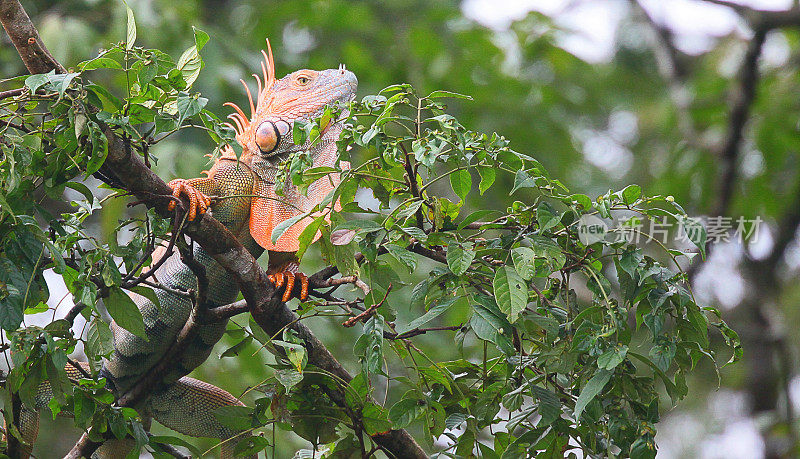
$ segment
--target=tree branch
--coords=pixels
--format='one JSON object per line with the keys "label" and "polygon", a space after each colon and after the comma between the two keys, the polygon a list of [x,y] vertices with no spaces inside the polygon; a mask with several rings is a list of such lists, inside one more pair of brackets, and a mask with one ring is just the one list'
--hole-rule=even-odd
{"label": "tree branch", "polygon": [[32,74],[46,73],[54,69],[58,73],[66,73],[65,68],[53,58],[44,45],[36,29],[22,6],[18,0],[2,0],[0,4],[0,21],[5,29],[28,71]]}
{"label": "tree branch", "polygon": [[[266,331],[273,334],[287,327],[293,329],[304,342],[310,363],[346,382],[352,381],[352,377],[305,325],[296,321],[296,315],[274,294],[275,290],[263,270],[252,256],[226,228],[210,215],[186,225],[185,233],[192,238],[211,256],[234,277],[257,323]],[[105,164],[133,195],[165,217],[173,216],[166,206],[172,199],[172,191],[163,180],[147,167],[139,156],[124,146],[123,142],[107,125],[103,130],[108,140],[108,155]],[[38,33],[22,7],[17,0],[5,0],[0,3],[0,18],[30,72],[40,73],[55,69],[61,73],[65,70],[46,50],[38,37]],[[407,432],[401,429],[377,434],[372,437],[375,442],[396,457],[424,458],[428,455]],[[83,455],[98,446],[84,435],[74,447],[72,453]],[[337,405],[347,408],[344,388],[329,389],[329,396]],[[359,414],[352,419],[359,427],[364,428]],[[24,44],[29,38],[33,38],[33,43]]]}
{"label": "tree branch", "polygon": [[728,213],[737,177],[737,162],[744,134],[745,125],[749,117],[759,78],[758,63],[768,29],[755,29],[753,37],[750,41],[740,69],[738,81],[731,95],[731,105],[726,136],[721,148],[720,157],[722,161],[719,182],[719,192],[717,201],[712,212],[713,215],[724,215]]}

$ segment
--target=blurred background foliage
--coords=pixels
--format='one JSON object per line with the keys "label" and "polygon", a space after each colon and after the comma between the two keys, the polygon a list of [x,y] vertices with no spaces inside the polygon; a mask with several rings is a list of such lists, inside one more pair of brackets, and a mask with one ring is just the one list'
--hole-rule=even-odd
{"label": "blurred background foliage", "polygon": [[[410,82],[422,93],[441,88],[471,95],[475,101],[451,101],[450,110],[468,129],[502,133],[516,150],[530,154],[574,191],[592,196],[636,182],[648,194],[671,194],[694,216],[721,210],[726,216],[764,219],[757,241],[747,248],[735,243],[719,244],[704,267],[693,272],[699,302],[723,307],[726,320],[743,338],[746,361],[723,369],[720,390],[711,367],[701,367],[691,376],[689,398],[665,415],[659,434],[660,457],[794,457],[796,421],[790,394],[800,394],[795,362],[800,336],[793,325],[798,319],[800,247],[794,239],[800,198],[798,175],[800,75],[797,70],[800,36],[792,27],[771,31],[768,40],[781,42],[787,58],[762,62],[755,101],[735,165],[737,172],[731,203],[719,209],[721,158],[710,145],[723,141],[729,120],[728,100],[737,83],[738,71],[750,33],[743,21],[734,33],[715,38],[707,50],[695,55],[680,55],[687,70],[677,94],[659,70],[665,59],[654,52],[659,45],[655,30],[640,9],[623,2],[625,13],[614,34],[612,56],[600,62],[587,62],[560,47],[558,38],[568,33],[548,15],[532,12],[503,30],[491,29],[465,16],[459,1],[403,0],[360,2],[341,0],[260,1],[130,0],[138,25],[138,45],[161,49],[176,58],[192,41],[192,25],[212,36],[202,53],[206,65],[194,87],[210,99],[207,108],[222,116],[229,111],[221,105],[228,100],[245,107],[247,101],[239,81],[258,69],[265,36],[271,39],[279,76],[302,67],[321,69],[344,64],[360,78],[359,94],[371,94],[392,83]],[[116,0],[35,0],[23,2],[54,56],[68,68],[92,56],[107,43],[123,39],[126,25],[125,6]],[[200,131],[184,130],[175,140],[158,144],[156,170],[163,179],[198,176],[213,145]],[[249,358],[215,359],[228,346],[224,344],[194,375],[239,395],[262,378],[263,365]],[[335,355],[352,368],[359,366],[352,352],[354,333],[330,321],[310,324]],[[0,39],[0,76],[24,74],[24,67],[4,34]],[[75,440],[67,420],[60,427],[44,425],[38,446],[56,444],[68,448]],[[451,334],[435,334],[419,338],[427,353],[442,359],[453,349]],[[508,187],[496,186],[483,197],[474,196],[469,204],[475,208],[509,206]],[[110,234],[126,208],[118,199],[95,221],[97,234]],[[308,273],[317,268],[313,249],[304,268]],[[286,455],[305,444],[298,438],[296,444],[278,448]],[[399,315],[409,317],[411,313],[398,306]]]}

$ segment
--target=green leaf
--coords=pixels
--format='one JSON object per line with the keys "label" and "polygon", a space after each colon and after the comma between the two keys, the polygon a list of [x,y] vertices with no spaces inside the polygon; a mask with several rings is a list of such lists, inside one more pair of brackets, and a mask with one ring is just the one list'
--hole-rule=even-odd
{"label": "green leaf", "polygon": [[539,224],[540,228],[542,232],[554,227],[560,223],[560,217],[557,212],[548,203],[544,202],[537,207],[537,220]]}
{"label": "green leaf", "polygon": [[286,368],[288,369],[278,370],[275,374],[276,378],[280,384],[284,386],[287,392],[293,388],[296,385],[302,381],[304,376],[293,368]]}
{"label": "green leaf", "polygon": [[30,93],[35,93],[41,86],[49,82],[49,77],[55,74],[54,70],[47,74],[35,74],[30,76],[26,78],[24,85],[32,92]]}
{"label": "green leaf", "polygon": [[519,189],[524,188],[529,188],[536,187],[536,183],[535,179],[529,176],[523,169],[519,169],[515,175],[514,185],[512,189],[509,193],[510,196]]}
{"label": "green leaf", "polygon": [[186,84],[187,88],[191,86],[197,78],[201,69],[204,65],[199,53],[197,45],[193,45],[185,50],[183,54],[180,57],[176,66],[177,70],[179,70]]}
{"label": "green leaf", "polygon": [[534,276],[536,271],[535,262],[535,254],[534,250],[528,247],[518,247],[511,250],[511,256],[514,263],[514,266],[517,272],[523,279],[528,280],[532,279]]}
{"label": "green leaf", "polygon": [[463,297],[452,297],[450,298],[438,300],[436,304],[427,311],[426,313],[410,322],[407,326],[402,326],[397,328],[397,333],[401,334],[419,327],[429,322],[443,313],[456,303],[459,299],[463,299]]}
{"label": "green leaf", "polygon": [[75,77],[79,76],[79,73],[68,73],[64,74],[56,74],[52,75],[48,74],[49,80],[54,90],[58,91],[59,97],[58,101],[62,98],[65,92],[68,88],[72,81]]}
{"label": "green leaf", "polygon": [[104,68],[107,69],[117,69],[121,70],[122,66],[119,62],[114,59],[107,57],[99,56],[86,62],[79,64],[79,68],[83,71],[87,71]]}
{"label": "green leaf", "polygon": [[479,189],[480,195],[483,195],[492,185],[495,181],[496,175],[496,170],[492,167],[479,167],[478,172],[481,178],[479,185]]}
{"label": "green leaf", "polygon": [[198,114],[208,102],[208,98],[199,97],[196,95],[190,95],[186,93],[180,93],[177,98],[176,103],[179,118],[178,123],[179,125],[185,120]]}
{"label": "green leaf", "polygon": [[417,263],[416,255],[413,253],[398,245],[394,244],[386,244],[384,247],[388,250],[389,254],[409,269],[409,272],[412,272],[416,269]]}
{"label": "green leaf", "polygon": [[325,224],[325,219],[324,215],[320,215],[307,225],[298,237],[299,245],[296,254],[297,259],[302,259],[303,255],[310,245],[316,238],[319,232],[319,229],[324,222]]}
{"label": "green leaf", "polygon": [[130,50],[133,48],[137,35],[136,26],[133,12],[131,8],[126,5],[127,13],[127,28],[126,45],[126,49]]}
{"label": "green leaf", "polygon": [[703,258],[705,260],[706,252],[707,231],[699,219],[686,216],[680,216],[679,220],[682,226],[683,230],[687,237],[700,251]]}
{"label": "green leaf", "polygon": [[612,370],[621,363],[623,362],[627,354],[628,346],[624,345],[617,345],[600,355],[597,360],[597,364],[600,369]]}
{"label": "green leaf", "polygon": [[450,174],[449,178],[451,186],[456,195],[463,201],[470,190],[472,186],[472,179],[468,169],[460,169]]}
{"label": "green leaf", "polygon": [[511,342],[507,335],[510,331],[512,327],[494,302],[494,298],[486,297],[481,295],[476,297],[477,304],[472,305],[474,313],[470,320],[470,326],[478,338],[494,343],[499,349],[508,355],[514,355],[516,352],[513,347]]}
{"label": "green leaf", "polygon": [[364,325],[363,330],[363,337],[366,338],[366,366],[369,372],[376,373],[383,373],[382,369],[383,365],[383,337],[384,321],[382,316],[376,314],[369,319]]}
{"label": "green leaf", "polygon": [[109,295],[104,301],[107,310],[118,326],[149,342],[141,312],[131,298],[118,287],[114,287],[109,290]]}
{"label": "green leaf", "polygon": [[234,451],[234,457],[246,457],[257,456],[258,452],[263,450],[270,445],[269,441],[265,438],[261,436],[248,436],[237,441]]}
{"label": "green leaf", "polygon": [[271,234],[271,240],[272,244],[276,244],[281,235],[292,226],[307,216],[307,214],[301,214],[303,215],[298,215],[283,221],[276,225]]}
{"label": "green leaf", "polygon": [[634,278],[636,270],[638,269],[639,265],[644,258],[641,249],[636,248],[634,249],[630,249],[623,253],[619,260],[619,264],[622,269],[633,278]]}
{"label": "green leaf", "polygon": [[467,245],[464,245],[456,243],[451,243],[447,248],[446,260],[449,268],[456,276],[461,276],[468,270],[474,259],[475,253],[471,248],[471,244]]}
{"label": "green leaf", "polygon": [[666,343],[657,345],[651,348],[649,352],[649,355],[655,365],[662,371],[667,372],[676,353],[676,346],[674,342],[668,342]]}
{"label": "green leaf", "polygon": [[611,378],[612,372],[604,369],[599,369],[594,375],[586,384],[582,390],[576,402],[574,413],[575,413],[575,419],[579,420],[582,413],[586,406],[600,393]]}
{"label": "green leaf", "polygon": [[253,341],[253,336],[248,336],[243,339],[234,345],[230,347],[221,353],[219,357],[222,358],[228,357],[237,356]]}
{"label": "green leaf", "polygon": [[474,100],[471,96],[449,91],[443,90],[437,90],[430,93],[427,97],[428,99],[445,98],[453,98],[469,100]]}
{"label": "green leaf", "polygon": [[198,52],[202,50],[205,45],[209,40],[209,35],[203,31],[193,26],[192,27],[195,41],[195,45],[197,48]]}
{"label": "green leaf", "polygon": [[403,398],[392,406],[388,413],[389,418],[392,422],[395,429],[401,429],[406,427],[424,412],[425,401],[411,398]]}
{"label": "green leaf", "polygon": [[252,416],[255,409],[245,406],[230,406],[222,406],[213,410],[213,416],[223,425],[229,428],[237,431],[248,430],[252,425]]}
{"label": "green leaf", "polygon": [[191,452],[194,457],[201,457],[203,452],[201,450],[190,443],[180,438],[173,436],[159,435],[155,435],[150,438],[150,444],[166,444],[179,446],[187,448]]}
{"label": "green leaf", "polygon": [[113,335],[107,323],[97,318],[95,318],[89,323],[87,343],[89,354],[96,356],[110,355],[114,350]]}
{"label": "green leaf", "polygon": [[559,417],[561,416],[562,410],[560,401],[557,395],[549,390],[539,386],[531,385],[530,388],[532,394],[537,398],[539,402],[537,410],[542,417],[537,426],[537,427],[549,425]]}
{"label": "green leaf", "polygon": [[513,267],[503,266],[496,271],[493,283],[493,287],[498,306],[502,312],[506,314],[510,322],[515,322],[521,312],[525,310],[528,300],[528,289],[524,280]]}
{"label": "green leaf", "polygon": [[461,230],[467,226],[490,215],[499,213],[497,211],[485,209],[481,209],[471,213],[460,222],[457,228],[459,230]]}
{"label": "green leaf", "polygon": [[376,434],[388,432],[392,426],[391,422],[387,418],[386,410],[374,403],[366,403],[362,410],[362,418],[365,432],[369,435],[372,436]]}
{"label": "green leaf", "polygon": [[637,185],[633,184],[623,189],[621,193],[623,202],[627,205],[631,205],[637,201],[641,195],[641,187]]}

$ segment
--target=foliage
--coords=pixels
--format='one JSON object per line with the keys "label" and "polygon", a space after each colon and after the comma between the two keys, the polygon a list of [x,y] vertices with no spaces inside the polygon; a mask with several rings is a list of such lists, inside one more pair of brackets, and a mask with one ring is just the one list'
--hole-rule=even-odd
{"label": "foliage", "polygon": [[[345,117],[339,152],[353,164],[327,202],[340,201],[342,211],[316,217],[316,223],[300,238],[306,247],[318,229],[324,233],[318,245],[324,258],[344,275],[356,275],[368,285],[367,293],[348,293],[346,302],[312,301],[299,305],[300,318],[353,315],[353,309],[368,311],[353,349],[362,369],[347,388],[349,410],[361,414],[364,433],[318,389],[342,383],[308,365],[302,343],[290,332],[270,337],[252,322],[229,333],[240,341],[222,355],[243,358],[238,351],[255,341],[264,349],[283,348],[288,358],[271,361],[272,376],[257,387],[259,394],[250,408],[233,408],[216,414],[222,422],[263,432],[275,423],[326,449],[335,458],[362,451],[368,437],[393,428],[415,427],[426,444],[443,437],[453,447],[441,452],[445,456],[523,457],[532,453],[560,457],[570,450],[619,456],[653,457],[655,426],[659,418],[659,390],[663,389],[674,404],[689,392],[684,376],[704,357],[718,365],[709,330],[718,331],[739,358],[738,337],[720,320],[718,310],[697,305],[676,259],[698,254],[665,247],[658,259],[623,238],[580,239],[581,217],[594,215],[607,219],[620,213],[643,221],[666,218],[685,224],[692,221],[671,196],[644,196],[636,184],[592,198],[571,192],[532,156],[512,150],[504,136],[471,131],[448,112],[444,100],[469,97],[438,90],[423,97],[403,83],[351,104],[346,113],[332,108],[319,119],[293,126],[296,140],[314,139],[335,117]],[[149,148],[188,126],[205,131],[219,145],[233,141],[231,134],[205,106],[207,101],[190,90],[203,64],[200,54],[209,37],[195,29],[194,43],[176,62],[162,51],[134,46],[135,25],[125,41],[80,64],[76,73],[22,76],[13,81],[27,89],[20,97],[1,101],[0,222],[0,324],[9,337],[14,365],[6,387],[30,404],[40,380],[58,381],[51,411],[73,411],[76,425],[135,437],[140,448],[147,442],[133,410],[114,408],[101,380],[85,378],[71,385],[62,368],[79,340],[94,366],[109,350],[110,333],[98,299],[121,326],[136,334],[143,322],[121,288],[152,296],[153,291],[132,281],[146,266],[154,246],[182,224],[163,220],[148,211],[121,222],[106,241],[87,232],[87,220],[122,194],[89,189],[82,180],[101,169],[108,148],[104,125],[126,139],[132,150],[153,161]],[[87,337],[74,333],[63,319],[44,327],[24,326],[24,315],[47,310],[48,291],[43,272],[50,269],[62,277],[90,325]],[[462,357],[449,360],[433,358],[416,343],[426,335],[452,333]],[[286,162],[285,177],[300,188],[336,170],[305,168],[301,152]],[[124,75],[126,93],[121,97],[93,80],[96,72]],[[477,195],[511,195],[511,204],[495,206],[488,200],[472,213],[466,202]],[[402,395],[383,407],[371,400],[379,387],[401,389]],[[79,192],[72,209],[51,210],[67,188]],[[236,448],[257,451],[273,444],[264,435]],[[699,230],[691,238],[702,253],[706,234]],[[408,298],[408,321],[401,317],[400,298]],[[371,193],[378,205],[367,207],[364,193]],[[128,243],[117,243],[125,233],[133,233]],[[429,271],[420,282],[414,274]]]}

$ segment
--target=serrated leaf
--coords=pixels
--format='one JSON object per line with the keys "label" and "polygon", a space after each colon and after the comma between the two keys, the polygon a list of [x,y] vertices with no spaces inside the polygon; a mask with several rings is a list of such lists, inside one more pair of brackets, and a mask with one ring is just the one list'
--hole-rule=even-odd
{"label": "serrated leaf", "polygon": [[521,312],[525,310],[528,300],[528,289],[524,280],[513,267],[503,266],[496,271],[493,283],[493,287],[498,307],[506,315],[511,323],[515,322]]}

